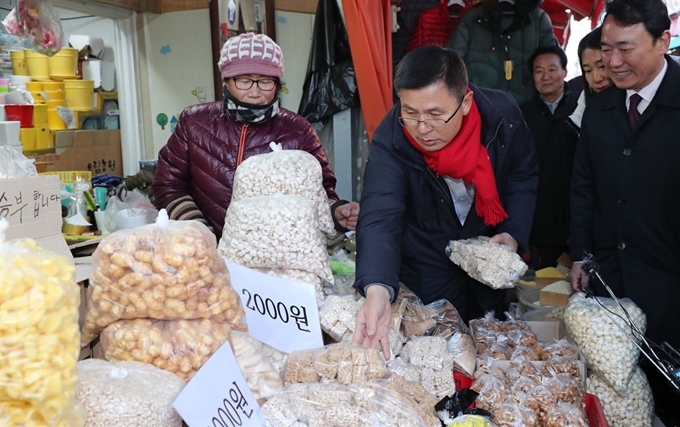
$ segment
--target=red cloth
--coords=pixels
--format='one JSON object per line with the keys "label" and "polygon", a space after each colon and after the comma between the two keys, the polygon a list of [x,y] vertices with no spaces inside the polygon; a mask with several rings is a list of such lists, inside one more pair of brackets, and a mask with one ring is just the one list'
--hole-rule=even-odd
{"label": "red cloth", "polygon": [[461,18],[471,7],[469,3],[465,1],[465,7],[455,4],[447,8],[447,0],[441,0],[440,5],[426,10],[421,13],[409,38],[406,51],[407,52],[419,47],[427,45],[435,45],[445,47],[449,39],[455,30]]}
{"label": "red cloth", "polygon": [[507,214],[501,205],[495,182],[495,178],[488,153],[486,149],[481,142],[481,116],[473,98],[470,111],[463,119],[460,130],[450,143],[440,150],[433,152],[426,151],[418,144],[405,127],[403,130],[408,140],[416,149],[422,153],[429,168],[436,172],[437,176],[444,175],[457,179],[462,179],[468,185],[474,185],[475,191],[476,213],[482,217],[486,225],[496,225],[507,218]]}

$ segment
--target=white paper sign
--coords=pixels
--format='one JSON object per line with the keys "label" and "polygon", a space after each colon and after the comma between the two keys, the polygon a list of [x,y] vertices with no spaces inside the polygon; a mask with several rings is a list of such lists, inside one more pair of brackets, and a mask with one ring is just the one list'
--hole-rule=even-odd
{"label": "white paper sign", "polygon": [[209,359],[190,381],[175,400],[173,406],[189,427],[262,427],[262,422],[258,415],[259,407],[248,386],[240,370],[229,343],[225,342]]}
{"label": "white paper sign", "polygon": [[285,353],[297,350],[315,349],[323,346],[323,341],[314,286],[310,284],[291,281],[270,276],[244,267],[225,258],[230,273],[233,288],[239,293],[246,316],[249,334],[255,338]]}

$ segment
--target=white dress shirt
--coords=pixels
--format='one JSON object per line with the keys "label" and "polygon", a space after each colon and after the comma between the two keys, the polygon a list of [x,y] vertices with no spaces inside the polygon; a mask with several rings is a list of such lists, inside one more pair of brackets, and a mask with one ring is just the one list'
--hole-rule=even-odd
{"label": "white dress shirt", "polygon": [[664,58],[664,65],[661,71],[650,84],[646,86],[638,92],[631,89],[627,90],[626,103],[626,111],[629,109],[631,96],[636,93],[642,98],[638,106],[638,112],[642,115],[651,102],[659,88],[668,68],[668,64]]}
{"label": "white dress shirt", "polygon": [[467,186],[462,179],[457,179],[447,176],[443,176],[452,196],[456,213],[461,223],[464,224],[471,208],[474,198],[475,190],[473,185]]}

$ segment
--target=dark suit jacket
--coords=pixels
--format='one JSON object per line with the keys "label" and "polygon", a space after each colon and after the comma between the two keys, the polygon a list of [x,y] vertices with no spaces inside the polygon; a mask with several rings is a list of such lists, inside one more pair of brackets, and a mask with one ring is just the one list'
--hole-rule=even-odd
{"label": "dark suit jacket", "polygon": [[574,155],[579,137],[579,128],[568,119],[576,108],[580,92],[571,90],[569,84],[565,83],[564,94],[553,114],[538,94],[531,100],[520,107],[535,142],[538,155],[539,171],[538,197],[530,241],[531,245],[567,247],[569,231],[569,201]]}
{"label": "dark suit jacket", "polygon": [[[680,141],[678,134],[680,119],[680,66],[667,57],[668,70],[653,100],[641,116],[635,128],[631,130],[627,120],[625,102],[626,92],[613,86],[591,99],[585,111],[575,161],[572,185],[570,249],[575,260],[581,259],[584,251],[593,253],[600,264],[602,276],[619,297],[629,297],[645,311],[648,319],[648,337],[656,342],[668,341],[676,347],[680,346],[680,270]],[[605,295],[603,287],[595,285],[595,291]]]}
{"label": "dark suit jacket", "polygon": [[[474,202],[464,226],[458,220],[450,191],[443,177],[438,177],[426,164],[422,154],[409,143],[399,122],[400,104],[396,105],[382,121],[373,138],[365,172],[357,234],[357,270],[355,286],[362,294],[367,285],[379,283],[392,287],[396,296],[401,281],[427,304],[440,299],[446,299],[456,306],[464,320],[483,315],[486,310],[497,310],[503,301],[503,292],[494,290],[473,280],[447,257],[445,249],[450,240],[486,236],[507,232],[522,245],[527,245],[534,209],[538,176],[536,153],[531,135],[514,100],[507,93],[470,86],[482,119],[481,141],[488,150],[501,202],[508,215],[507,219],[495,226],[486,226],[476,212]],[[477,304],[468,304],[469,292],[473,294]]]}

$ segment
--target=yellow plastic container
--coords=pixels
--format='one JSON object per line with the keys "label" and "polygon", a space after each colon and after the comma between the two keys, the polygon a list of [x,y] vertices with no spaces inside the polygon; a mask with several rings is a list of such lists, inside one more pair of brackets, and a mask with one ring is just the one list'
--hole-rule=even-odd
{"label": "yellow plastic container", "polygon": [[25,151],[34,151],[36,148],[36,132],[35,128],[22,128],[20,131],[20,139],[22,143],[23,149]]}
{"label": "yellow plastic container", "polygon": [[40,105],[34,105],[33,114],[33,122],[34,126],[39,127],[37,126],[47,125],[47,105],[42,104]]}
{"label": "yellow plastic container", "polygon": [[44,123],[39,126],[37,124],[35,128],[35,144],[36,150],[48,150],[54,148],[52,141],[50,137],[50,129],[47,123]]}
{"label": "yellow plastic container", "polygon": [[43,82],[35,82],[31,81],[33,82],[27,82],[26,85],[26,89],[30,92],[42,92],[43,90]]}
{"label": "yellow plastic container", "polygon": [[42,95],[42,92],[32,92],[33,91],[30,92],[34,100],[35,105],[40,104],[45,104],[45,100]]}
{"label": "yellow plastic container", "polygon": [[61,130],[66,129],[66,125],[59,115],[57,109],[47,109],[47,121],[48,125],[51,130]]}
{"label": "yellow plastic container", "polygon": [[50,80],[49,77],[48,56],[26,49],[24,52],[28,69],[28,73],[33,80]]}
{"label": "yellow plastic container", "polygon": [[94,81],[90,80],[64,80],[67,104],[70,109],[74,111],[89,111],[94,109]]}
{"label": "yellow plastic container", "polygon": [[61,183],[67,184],[71,184],[75,183],[76,179],[79,177],[87,181],[91,181],[92,177],[92,171],[52,171],[48,172],[42,172],[38,175],[58,175]]}
{"label": "yellow plastic container", "polygon": [[48,82],[42,82],[43,88],[43,90],[48,91],[63,91],[64,89],[64,83],[62,82],[55,82],[52,81]]}
{"label": "yellow plastic container", "polygon": [[48,58],[49,71],[49,75],[59,77],[72,76],[76,76],[77,63],[78,59],[78,50],[74,48],[62,48],[61,50],[51,57]]}
{"label": "yellow plastic container", "polygon": [[46,105],[48,109],[55,109],[60,106],[62,107],[66,107],[66,101],[64,100],[47,100],[46,103]]}
{"label": "yellow plastic container", "polygon": [[14,75],[24,76],[28,76],[29,74],[24,51],[20,50],[21,51],[10,51],[10,56],[12,61],[13,71]]}
{"label": "yellow plastic container", "polygon": [[63,91],[44,91],[42,92],[47,99],[46,98],[47,101],[54,100],[61,100],[65,101],[65,92]]}

